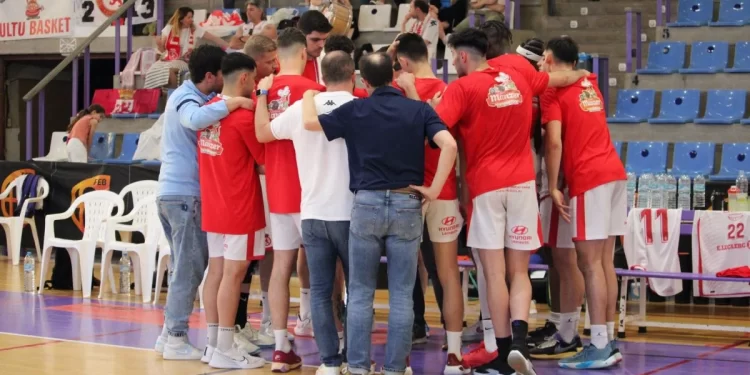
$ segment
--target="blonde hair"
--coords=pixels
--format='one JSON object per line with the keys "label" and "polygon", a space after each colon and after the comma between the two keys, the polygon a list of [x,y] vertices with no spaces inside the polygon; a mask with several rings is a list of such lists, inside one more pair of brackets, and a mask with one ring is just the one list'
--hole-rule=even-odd
{"label": "blonde hair", "polygon": [[277,46],[275,42],[271,39],[263,35],[253,35],[248,38],[245,44],[243,50],[245,54],[253,58],[257,57],[264,53],[272,52],[277,50]]}
{"label": "blonde hair", "polygon": [[[180,7],[174,12],[173,16],[169,19],[168,23],[171,27],[174,32],[178,32],[181,28],[181,22],[190,14],[195,14],[194,10],[189,7]],[[194,25],[189,26],[194,30]]]}

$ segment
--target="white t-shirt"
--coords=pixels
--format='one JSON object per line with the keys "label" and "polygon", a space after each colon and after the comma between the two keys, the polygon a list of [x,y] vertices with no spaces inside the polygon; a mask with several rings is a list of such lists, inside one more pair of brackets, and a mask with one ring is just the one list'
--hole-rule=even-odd
{"label": "white t-shirt", "polygon": [[267,21],[262,21],[257,24],[253,24],[252,22],[249,22],[241,26],[242,30],[242,33],[243,37],[247,37],[247,36],[260,34],[267,23]]}
{"label": "white t-shirt", "polygon": [[[181,54],[185,54],[191,46],[189,42],[190,34],[190,28],[182,28],[179,36],[180,40],[180,44]],[[193,37],[193,42],[192,49],[196,46],[199,39],[203,37],[206,31],[201,26],[195,26],[195,29]],[[168,38],[170,33],[172,29],[171,25],[167,25],[162,29],[161,38]]]}
{"label": "white t-shirt", "polygon": [[[354,196],[349,189],[350,180],[347,148],[343,138],[329,142],[323,131],[308,131],[304,129],[302,118],[302,100],[298,100],[270,123],[271,131],[276,139],[291,139],[294,145],[302,192],[301,209],[300,215],[302,220],[313,219],[328,221],[350,221]],[[318,114],[325,114],[356,98],[351,93],[340,92],[324,92],[317,95],[315,99]]]}
{"label": "white t-shirt", "polygon": [[426,42],[428,50],[428,54],[430,61],[436,57],[436,53],[439,36],[439,21],[430,14],[428,14],[422,22],[414,18],[410,19],[406,24],[405,31],[408,32],[420,34]]}

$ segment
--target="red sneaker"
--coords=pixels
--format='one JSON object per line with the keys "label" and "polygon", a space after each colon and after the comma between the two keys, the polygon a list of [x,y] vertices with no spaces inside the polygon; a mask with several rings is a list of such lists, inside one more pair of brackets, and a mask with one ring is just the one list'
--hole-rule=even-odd
{"label": "red sneaker", "polygon": [[285,373],[290,371],[296,369],[300,368],[302,364],[301,358],[295,354],[293,350],[291,350],[287,353],[279,350],[276,350],[273,355],[272,368],[272,373]]}
{"label": "red sneaker", "polygon": [[465,360],[459,360],[455,354],[450,353],[447,357],[447,362],[443,374],[446,375],[462,375],[471,373],[471,368],[465,364]]}
{"label": "red sneaker", "polygon": [[491,353],[487,352],[483,341],[481,344],[471,351],[463,355],[463,362],[466,367],[473,368],[479,367],[488,363],[495,359],[498,355],[497,350]]}

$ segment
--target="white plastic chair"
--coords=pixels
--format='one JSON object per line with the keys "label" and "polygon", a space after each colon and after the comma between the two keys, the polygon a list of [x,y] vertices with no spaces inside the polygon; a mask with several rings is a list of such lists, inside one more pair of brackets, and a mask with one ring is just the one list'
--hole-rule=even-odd
{"label": "white plastic chair", "polygon": [[408,13],[410,9],[411,5],[410,3],[403,3],[405,4],[400,4],[398,8],[398,12],[395,26],[394,26],[390,28],[386,29],[386,31],[400,31],[405,18]]}
{"label": "white plastic chair", "polygon": [[[111,270],[112,251],[120,251],[129,255],[136,255],[136,259],[132,260],[135,282],[136,295],[142,295],[143,303],[151,302],[151,288],[153,281],[153,276],[156,266],[156,257],[160,239],[163,235],[163,229],[159,220],[155,195],[150,195],[140,200],[129,214],[123,216],[111,217],[106,220],[106,232],[105,243],[102,251],[101,274],[104,275],[106,270]],[[125,222],[134,221],[140,216],[145,216],[146,220],[143,230],[145,242],[138,244],[122,241],[117,241],[116,232],[122,227]],[[99,295],[101,299],[106,288],[106,280],[102,278]],[[116,292],[113,284],[111,285],[112,293]]]}
{"label": "white plastic chair", "polygon": [[48,154],[43,157],[34,158],[33,160],[38,161],[58,161],[67,160],[67,154],[66,145],[68,137],[68,132],[53,132],[51,137],[50,148]]}
{"label": "white plastic chair", "polygon": [[360,6],[358,22],[360,32],[381,31],[390,28],[391,8],[391,4],[381,4],[379,5],[364,5]]}
{"label": "white plastic chair", "polygon": [[[125,199],[128,194],[132,195],[133,207],[137,206],[140,201],[147,197],[156,195],[158,188],[158,181],[152,180],[145,180],[132,183],[126,186],[120,191],[119,196],[126,203]],[[145,238],[146,232],[146,227],[148,219],[148,213],[145,209],[137,213],[133,218],[131,224],[119,224],[116,229],[119,233],[123,242],[131,242],[132,232],[140,232]]]}
{"label": "white plastic chair", "polygon": [[[105,220],[111,217],[121,215],[123,211],[123,202],[115,192],[100,190],[83,194],[73,201],[69,209],[62,213],[47,215],[45,219],[45,228],[41,274],[38,294],[43,294],[45,278],[49,270],[51,252],[54,247],[66,249],[70,255],[73,278],[74,290],[82,290],[83,298],[90,298],[91,294],[95,253],[97,247],[102,247],[102,239],[106,229]],[[84,231],[81,240],[74,240],[59,238],[55,236],[54,222],[71,218],[78,209],[81,204],[84,209]],[[112,273],[109,273],[110,282],[113,282]],[[116,209],[114,215],[112,209]]]}
{"label": "white plastic chair", "polygon": [[170,260],[171,256],[171,248],[168,241],[162,230],[162,235],[159,242],[158,251],[158,255],[157,270],[154,296],[153,301],[154,304],[158,303],[163,283],[164,273],[167,269],[171,269],[171,264]]}
{"label": "white plastic chair", "polygon": [[[7,217],[0,217],[0,225],[4,228],[7,244],[7,249],[10,254],[13,266],[20,264],[21,244],[24,225],[29,225],[33,238],[37,255],[37,259],[41,259],[41,252],[37,229],[34,217],[27,218],[26,214],[29,204],[33,203],[37,203],[37,209],[41,208],[42,201],[49,195],[49,186],[47,182],[44,178],[40,177],[38,181],[36,197],[26,199],[21,208],[19,216]],[[15,189],[16,202],[21,198],[22,194],[23,183],[27,175],[24,174],[14,179],[0,195],[0,200],[8,198],[11,192]]]}

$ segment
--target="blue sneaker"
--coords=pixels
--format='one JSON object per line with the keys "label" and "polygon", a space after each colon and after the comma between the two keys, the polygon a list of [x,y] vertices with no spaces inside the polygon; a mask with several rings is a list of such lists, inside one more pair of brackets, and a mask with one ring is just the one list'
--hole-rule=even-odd
{"label": "blue sneaker", "polygon": [[614,356],[616,360],[616,364],[622,361],[623,357],[619,349],[618,350],[617,341],[613,340],[609,342],[609,345],[611,350],[612,356]]}
{"label": "blue sneaker", "polygon": [[569,358],[563,359],[558,362],[558,365],[563,368],[578,369],[601,369],[610,367],[616,364],[617,362],[616,356],[612,353],[612,347],[608,344],[605,348],[601,349],[596,348],[593,344],[589,344],[579,353]]}

